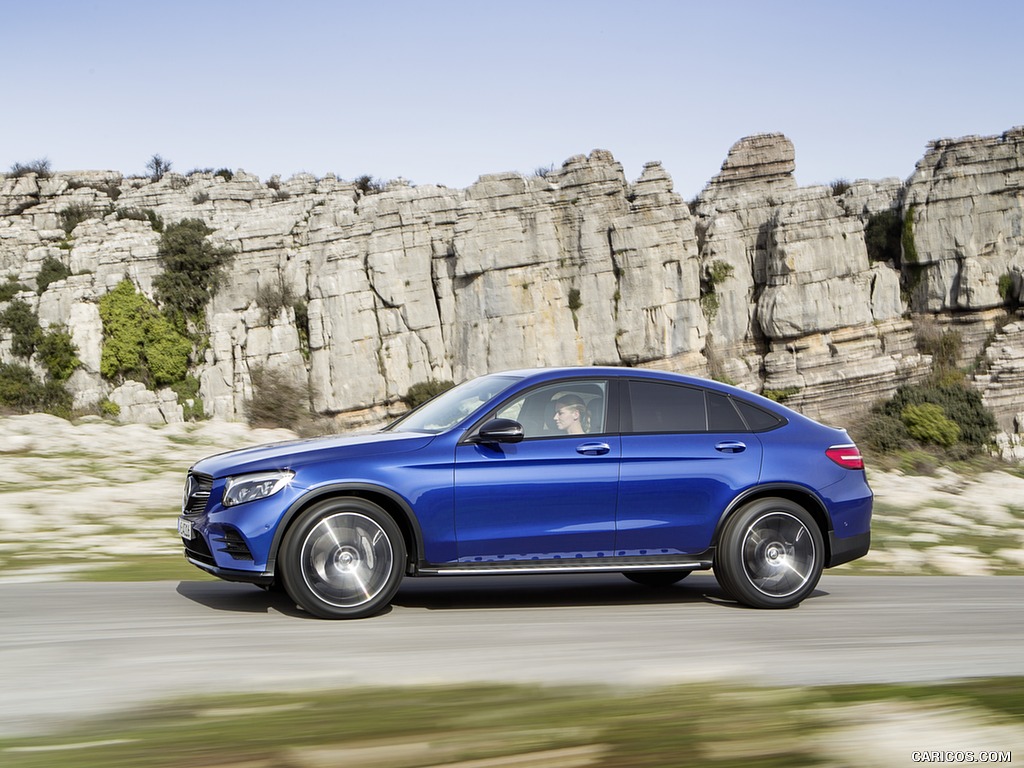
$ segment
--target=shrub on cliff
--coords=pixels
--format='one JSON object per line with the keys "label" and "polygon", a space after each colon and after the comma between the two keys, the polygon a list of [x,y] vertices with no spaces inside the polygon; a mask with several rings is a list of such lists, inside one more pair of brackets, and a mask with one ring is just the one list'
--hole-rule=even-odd
{"label": "shrub on cliff", "polygon": [[42,339],[43,333],[36,313],[24,300],[16,299],[9,303],[7,307],[0,315],[0,326],[8,329],[12,335],[11,352],[18,357],[29,358],[34,354],[36,347]]}
{"label": "shrub on cliff", "polygon": [[311,418],[308,394],[305,389],[291,380],[283,371],[263,366],[253,366],[250,370],[250,378],[252,386],[252,394],[246,405],[247,422],[253,427],[282,428],[300,431],[301,426]]}
{"label": "shrub on cliff", "polygon": [[46,158],[42,158],[25,163],[16,162],[12,165],[9,172],[10,176],[17,178],[31,174],[35,174],[41,178],[49,178],[52,174],[50,161]]}
{"label": "shrub on cliff", "polygon": [[69,332],[63,327],[56,327],[46,332],[37,346],[37,354],[39,359],[52,379],[58,382],[65,382],[81,364],[81,360],[77,356],[78,350]]}
{"label": "shrub on cliff", "polygon": [[156,298],[172,318],[183,328],[188,322],[199,323],[206,306],[221,284],[224,269],[234,254],[230,248],[214,246],[205,239],[213,232],[199,219],[187,219],[177,223],[165,226],[158,248],[157,258],[164,271],[153,280]]}
{"label": "shrub on cliff", "polygon": [[71,414],[72,397],[60,383],[52,379],[44,381],[37,379],[29,367],[21,364],[0,364],[0,408],[18,413],[46,412],[68,419]]}
{"label": "shrub on cliff", "polygon": [[36,278],[37,292],[40,296],[51,283],[65,279],[72,274],[70,269],[60,260],[51,256],[47,256],[44,260]]}
{"label": "shrub on cliff", "polygon": [[909,435],[923,443],[929,443],[946,447],[950,447],[958,441],[960,436],[960,428],[948,418],[941,406],[931,403],[924,403],[917,405],[908,405],[901,414],[901,420],[906,426]]}
{"label": "shrub on cliff", "polygon": [[101,299],[99,305],[104,337],[100,369],[103,376],[112,380],[137,380],[149,386],[169,385],[183,380],[187,374],[192,345],[190,340],[179,332],[148,298],[137,292],[132,282],[126,278],[116,288]]}
{"label": "shrub on cliff", "polygon": [[962,383],[911,385],[900,387],[891,399],[875,407],[871,416],[859,432],[858,437],[866,446],[884,453],[890,453],[909,448],[915,440],[918,444],[938,446],[953,451],[958,458],[978,453],[992,438],[998,426],[992,412],[984,406],[978,392]]}

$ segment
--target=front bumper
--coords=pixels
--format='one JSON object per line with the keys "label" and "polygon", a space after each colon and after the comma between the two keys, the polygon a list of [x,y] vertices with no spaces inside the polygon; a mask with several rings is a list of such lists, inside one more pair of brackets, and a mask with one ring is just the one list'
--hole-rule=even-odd
{"label": "front bumper", "polygon": [[275,581],[273,572],[246,571],[223,568],[195,559],[186,552],[186,560],[200,569],[223,580],[234,582],[249,583],[264,586],[270,586]]}

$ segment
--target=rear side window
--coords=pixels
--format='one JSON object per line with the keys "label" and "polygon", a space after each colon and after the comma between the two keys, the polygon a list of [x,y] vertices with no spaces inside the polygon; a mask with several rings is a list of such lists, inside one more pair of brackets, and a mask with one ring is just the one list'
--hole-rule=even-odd
{"label": "rear side window", "polygon": [[689,387],[646,381],[629,381],[630,402],[632,413],[632,431],[636,433],[703,432],[707,430],[707,419],[703,390]]}
{"label": "rear side window", "polygon": [[740,400],[734,400],[735,404],[752,432],[761,432],[773,429],[785,423],[784,419],[776,415],[744,401]]}
{"label": "rear side window", "polygon": [[727,396],[710,391],[706,393],[708,417],[708,431],[713,432],[747,432],[748,428],[733,405],[733,400]]}

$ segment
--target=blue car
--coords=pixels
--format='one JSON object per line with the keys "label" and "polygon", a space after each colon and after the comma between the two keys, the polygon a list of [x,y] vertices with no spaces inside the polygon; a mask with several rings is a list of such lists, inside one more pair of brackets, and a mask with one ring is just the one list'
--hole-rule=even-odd
{"label": "blue car", "polygon": [[653,587],[670,586],[695,570],[712,568],[723,590],[740,603],[763,609],[795,606],[814,590],[823,569],[864,556],[869,548],[872,499],[860,454],[844,430],[829,428],[765,398],[709,380],[649,370],[626,368],[564,368],[505,372],[480,377],[448,390],[378,432],[277,443],[216,455],[197,462],[188,472],[178,529],[189,562],[223,579],[283,588],[307,613],[326,618],[359,618],[378,613],[390,603],[404,576],[621,572],[627,579]]}

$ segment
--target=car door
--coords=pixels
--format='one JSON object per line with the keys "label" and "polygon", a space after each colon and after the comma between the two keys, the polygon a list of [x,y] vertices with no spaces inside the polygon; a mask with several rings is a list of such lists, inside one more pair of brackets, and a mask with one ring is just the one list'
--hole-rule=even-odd
{"label": "car door", "polygon": [[[611,557],[614,545],[620,442],[609,421],[609,382],[605,379],[588,378],[542,385],[513,397],[487,416],[513,419],[523,424],[524,438],[520,443],[480,444],[463,440],[456,448],[454,503],[459,562],[481,562],[592,557]],[[566,423],[557,413],[563,403],[571,403],[582,432],[563,433],[558,425]]]}
{"label": "car door", "polygon": [[741,489],[754,485],[759,478],[762,452],[761,442],[748,429],[727,395],[700,388],[650,380],[631,380],[623,387],[622,452],[616,530],[616,555],[625,556],[696,554],[708,549],[719,517]]}

